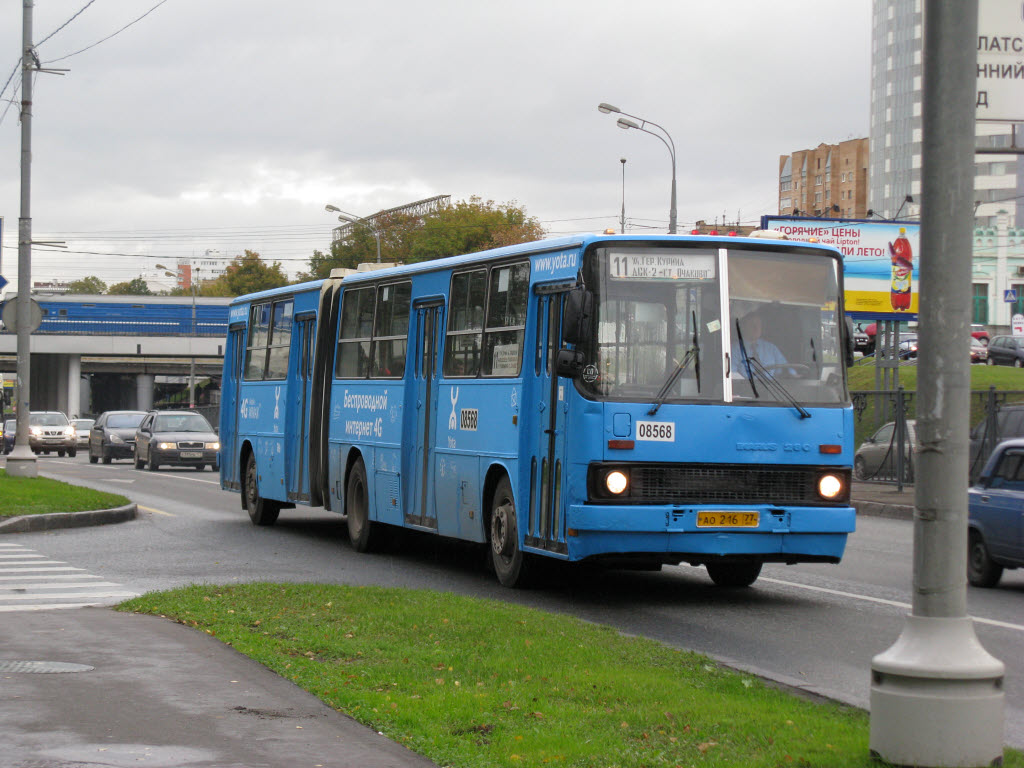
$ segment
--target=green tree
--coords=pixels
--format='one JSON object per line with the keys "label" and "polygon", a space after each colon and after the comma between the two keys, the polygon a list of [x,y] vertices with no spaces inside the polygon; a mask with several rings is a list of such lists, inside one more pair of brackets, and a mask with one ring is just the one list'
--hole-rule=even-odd
{"label": "green tree", "polygon": [[107,289],[107,284],[95,276],[88,276],[79,280],[75,280],[68,284],[69,291],[73,294],[89,294],[94,295],[103,294]]}
{"label": "green tree", "polygon": [[287,285],[289,281],[278,261],[268,266],[256,252],[246,250],[242,256],[237,256],[228,266],[224,274],[214,280],[199,282],[197,288],[197,294],[204,296],[219,296],[232,297]]}
{"label": "green tree", "polygon": [[[381,261],[412,263],[518,243],[534,241],[544,237],[544,230],[536,219],[528,216],[524,208],[511,203],[499,204],[473,196],[467,201],[460,201],[421,217],[395,213],[375,222],[380,234]],[[360,222],[353,225],[346,240],[332,242],[329,253],[315,251],[309,262],[310,271],[299,276],[303,279],[326,278],[333,268],[356,268],[359,263],[377,261],[377,242],[368,223]]]}
{"label": "green tree", "polygon": [[112,295],[154,295],[150,289],[146,281],[140,276],[129,281],[118,283],[113,285],[107,290],[107,294]]}

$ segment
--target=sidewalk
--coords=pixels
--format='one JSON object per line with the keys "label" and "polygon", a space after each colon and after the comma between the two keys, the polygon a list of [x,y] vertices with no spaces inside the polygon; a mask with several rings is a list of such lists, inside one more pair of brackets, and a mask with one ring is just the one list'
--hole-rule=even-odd
{"label": "sidewalk", "polygon": [[858,515],[894,518],[912,520],[914,511],[915,495],[914,485],[904,485],[902,491],[898,491],[895,484],[889,484],[853,481],[851,489],[852,504],[856,509]]}
{"label": "sidewalk", "polygon": [[74,610],[6,613],[0,623],[0,676],[4,694],[0,699],[0,741],[3,745],[2,765],[101,765],[116,768],[141,765],[201,768],[436,768],[435,764],[334,710],[285,679],[210,636],[159,617],[121,613],[105,608],[83,608]]}

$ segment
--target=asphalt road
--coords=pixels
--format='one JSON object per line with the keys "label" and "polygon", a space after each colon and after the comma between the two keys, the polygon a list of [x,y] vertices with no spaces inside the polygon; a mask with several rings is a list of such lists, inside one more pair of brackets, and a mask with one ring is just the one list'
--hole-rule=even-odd
{"label": "asphalt road", "polygon": [[[221,491],[216,473],[179,469],[136,471],[129,462],[91,466],[83,454],[74,459],[39,458],[42,474],[125,494],[140,505],[138,520],[117,525],[18,535],[20,544],[138,593],[193,583],[225,583],[259,580],[369,584],[441,590],[510,601],[574,615],[712,655],[739,667],[867,708],[871,658],[896,641],[910,607],[912,524],[908,521],[861,517],[841,565],[767,566],[753,588],[731,592],[713,587],[703,568],[671,567],[659,572],[584,572],[569,568],[546,568],[542,585],[526,592],[502,589],[482,565],[482,555],[472,547],[420,535],[406,536],[384,554],[359,555],[350,548],[343,518],[318,509],[285,510],[274,528],[252,527],[237,495]],[[969,609],[983,647],[1006,664],[1006,743],[1024,749],[1024,571],[1007,571],[998,589],[968,589]]]}

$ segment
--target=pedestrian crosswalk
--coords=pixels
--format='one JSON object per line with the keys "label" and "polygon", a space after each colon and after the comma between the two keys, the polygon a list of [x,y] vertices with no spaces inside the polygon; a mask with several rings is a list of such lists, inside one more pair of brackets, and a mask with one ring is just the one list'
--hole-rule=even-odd
{"label": "pedestrian crosswalk", "polygon": [[64,562],[52,560],[33,550],[18,544],[0,543],[0,612],[52,610],[114,604],[138,595],[119,584],[105,580]]}

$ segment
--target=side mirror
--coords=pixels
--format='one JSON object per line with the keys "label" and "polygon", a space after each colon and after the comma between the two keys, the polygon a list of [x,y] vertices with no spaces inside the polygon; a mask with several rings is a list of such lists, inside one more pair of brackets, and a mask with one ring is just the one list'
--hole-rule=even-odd
{"label": "side mirror", "polygon": [[588,339],[591,334],[591,324],[593,309],[593,294],[580,284],[567,294],[564,309],[562,339],[565,344],[578,344]]}
{"label": "side mirror", "polygon": [[585,365],[584,356],[581,351],[563,348],[558,351],[555,362],[555,371],[558,376],[575,379],[580,377]]}

